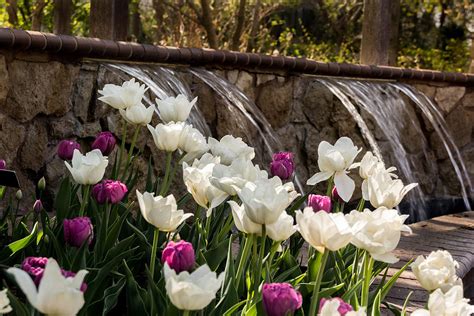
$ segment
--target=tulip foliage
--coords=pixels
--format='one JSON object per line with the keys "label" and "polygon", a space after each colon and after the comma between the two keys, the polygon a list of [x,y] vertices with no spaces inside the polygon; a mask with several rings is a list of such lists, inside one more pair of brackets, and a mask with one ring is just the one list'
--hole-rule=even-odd
{"label": "tulip foliage", "polygon": [[[410,265],[405,265],[392,278],[386,275],[389,265],[399,261],[393,254],[402,233],[411,233],[404,216],[394,209],[414,184],[406,186],[396,177],[394,168],[388,168],[370,153],[358,160],[359,149],[345,136],[332,145],[323,141],[319,146],[319,172],[308,180],[307,193],[298,192],[292,182],[297,166],[291,153],[275,153],[267,171],[254,163],[255,150],[239,138],[228,134],[220,139],[207,138],[186,121],[197,100],[189,101],[183,94],[157,101],[157,106],[145,107],[142,102],[147,88],[132,79],[121,86],[105,85],[99,99],[120,112],[123,130],[119,138],[107,131],[102,132],[92,144],[80,144],[72,140],[61,141],[57,159],[64,159],[66,174],[52,203],[46,201],[44,178],[38,186],[35,205],[23,212],[22,194],[3,195],[7,205],[0,219],[0,261],[5,289],[0,292],[0,314],[13,310],[15,315],[31,315],[31,311],[54,315],[282,315],[379,315],[382,307],[390,308],[398,314],[406,314],[404,309],[398,309],[384,301],[400,273]],[[461,281],[455,277],[456,263],[448,253],[443,252],[416,259],[413,268],[423,286],[433,293],[426,310],[419,310],[419,314],[448,310],[435,304],[435,299],[460,302],[460,316],[473,310],[462,297]],[[139,133],[145,133],[164,159],[146,158],[137,145]],[[350,203],[356,189],[353,177],[363,178],[360,202]],[[139,159],[148,160],[147,174],[141,174],[138,165]],[[325,182],[326,193],[318,196],[315,184]],[[155,126],[150,125],[156,109],[162,122]]]}

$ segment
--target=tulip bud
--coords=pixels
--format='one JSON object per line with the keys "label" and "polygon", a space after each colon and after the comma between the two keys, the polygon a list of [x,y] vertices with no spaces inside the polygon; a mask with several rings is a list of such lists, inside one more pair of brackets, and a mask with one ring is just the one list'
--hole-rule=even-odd
{"label": "tulip bud", "polygon": [[76,141],[68,140],[63,140],[59,143],[57,153],[59,157],[63,160],[70,160],[72,159],[74,150],[76,149],[80,150],[80,145]]}
{"label": "tulip bud", "polygon": [[37,199],[39,200],[36,200],[33,206],[33,209],[35,213],[39,213],[43,209],[43,205],[41,201],[41,200]]}
{"label": "tulip bud", "polygon": [[113,150],[115,147],[116,143],[116,139],[112,133],[108,131],[106,131],[98,134],[92,145],[91,144],[92,149],[99,149],[102,153],[104,156],[108,156]]}
{"label": "tulip bud", "polygon": [[43,191],[44,190],[46,186],[46,182],[44,177],[42,177],[38,182],[37,186],[39,190]]}
{"label": "tulip bud", "polygon": [[338,297],[334,298],[328,298],[330,299],[323,298],[320,300],[318,316],[321,312],[324,306],[327,302],[334,301],[338,301],[339,303],[339,307],[337,308],[337,312],[342,316],[346,315],[348,312],[353,311],[353,307],[349,304],[345,302],[345,301]]}
{"label": "tulip bud", "polygon": [[163,250],[161,258],[162,263],[168,263],[169,267],[173,269],[178,273],[191,270],[195,264],[195,253],[192,244],[188,242],[182,240],[176,243],[172,241],[169,242],[164,250]]}
{"label": "tulip bud", "polygon": [[115,204],[120,202],[128,191],[126,185],[119,181],[109,180],[103,180],[103,181],[95,185],[92,190],[92,195],[96,201],[100,204],[110,203]]}
{"label": "tulip bud", "polygon": [[334,201],[338,201],[340,203],[344,203],[344,202],[339,195],[337,190],[335,186],[334,187],[332,190],[332,200]]}
{"label": "tulip bud", "polygon": [[293,153],[289,152],[280,152],[274,154],[270,165],[270,169],[272,176],[277,176],[283,180],[287,180],[291,178],[293,174],[295,169],[293,157]]}
{"label": "tulip bud", "polygon": [[263,285],[262,292],[262,299],[265,311],[268,316],[279,316],[292,315],[297,309],[301,308],[302,302],[302,297],[300,293],[292,288],[292,286],[288,283],[267,283]]}
{"label": "tulip bud", "polygon": [[81,247],[83,243],[87,241],[90,246],[93,238],[93,227],[91,221],[89,217],[77,217],[72,219],[66,219],[63,221],[64,231],[64,238],[67,244],[77,248]]}
{"label": "tulip bud", "polygon": [[309,194],[307,201],[307,205],[312,208],[314,212],[319,212],[317,211],[323,210],[329,213],[331,212],[331,209],[332,205],[330,197],[326,196],[311,194]]}
{"label": "tulip bud", "polygon": [[22,192],[23,191],[19,190],[17,191],[15,196],[17,200],[21,200],[23,196]]}
{"label": "tulip bud", "polygon": [[6,161],[4,159],[0,159],[0,170],[4,170],[6,167]]}

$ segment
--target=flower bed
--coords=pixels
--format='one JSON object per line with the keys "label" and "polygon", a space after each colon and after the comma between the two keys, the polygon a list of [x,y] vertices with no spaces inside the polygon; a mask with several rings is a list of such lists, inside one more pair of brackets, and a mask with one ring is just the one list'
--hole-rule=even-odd
{"label": "flower bed", "polygon": [[[16,200],[2,188],[0,197],[11,201],[3,211],[0,224],[3,248],[0,254],[0,262],[5,269],[7,291],[0,292],[0,314],[13,311],[15,315],[29,315],[33,310],[52,315],[92,315],[101,314],[168,315],[378,315],[384,306],[398,314],[406,314],[405,308],[399,310],[384,301],[400,274],[410,266],[420,282],[431,293],[426,309],[415,310],[414,315],[470,315],[474,309],[463,297],[462,281],[454,274],[457,264],[447,251],[437,251],[408,263],[391,277],[384,277],[376,286],[370,287],[375,279],[399,259],[394,254],[402,233],[412,232],[405,222],[407,215],[401,215],[394,209],[416,184],[405,185],[397,178],[394,167],[388,168],[368,151],[357,163],[360,152],[349,137],[342,137],[333,144],[323,141],[318,146],[318,172],[307,181],[309,193],[303,195],[297,192],[291,180],[296,167],[291,153],[276,153],[269,165],[270,174],[253,163],[256,151],[239,138],[227,135],[220,139],[206,138],[186,121],[195,102],[181,95],[156,101],[161,122],[155,127],[149,125],[156,108],[143,106],[142,101],[146,88],[132,79],[121,86],[107,85],[100,92],[101,100],[119,111],[124,121],[121,143],[117,146],[115,136],[106,131],[99,134],[88,151],[72,140],[65,140],[58,146],[58,156],[64,160],[70,174],[64,177],[51,213],[44,209],[41,199],[46,183],[38,182],[37,201],[27,214],[17,216],[22,191],[16,193]],[[165,161],[149,161],[148,174],[143,179],[138,176],[135,159],[144,154],[135,148],[137,137],[142,130],[150,133],[157,148],[166,153]],[[178,167],[183,169],[183,181],[188,193],[179,197],[169,194]],[[355,191],[354,175],[362,178],[362,198],[354,211],[344,207]],[[327,190],[323,196],[315,194],[316,183],[327,182]],[[163,165],[164,177],[156,177],[152,165]],[[304,243],[309,244],[306,263],[300,261]],[[127,146],[127,124],[135,129]],[[363,209],[367,200],[374,209]],[[195,210],[186,213],[183,208]]]}

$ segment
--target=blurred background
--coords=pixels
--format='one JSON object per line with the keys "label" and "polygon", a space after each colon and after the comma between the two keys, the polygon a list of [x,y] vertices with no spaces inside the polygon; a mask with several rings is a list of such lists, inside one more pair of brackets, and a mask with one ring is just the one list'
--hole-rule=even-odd
{"label": "blurred background", "polygon": [[[471,43],[474,35],[474,0],[382,0],[378,1],[362,0],[295,0],[279,1],[257,0],[41,0],[1,0],[0,5],[0,26],[5,27],[122,40],[173,46],[205,47],[311,58],[322,61],[349,62],[367,62],[372,60],[364,60],[362,37],[364,31],[371,33],[377,32],[390,34],[390,57],[388,61],[377,63],[416,68],[426,68],[447,71],[469,71],[473,52]],[[364,30],[364,20],[373,26],[374,19],[381,18],[378,14],[371,14],[370,6],[377,6],[384,2],[391,4],[382,11],[390,11],[389,22],[381,29],[377,26]]]}

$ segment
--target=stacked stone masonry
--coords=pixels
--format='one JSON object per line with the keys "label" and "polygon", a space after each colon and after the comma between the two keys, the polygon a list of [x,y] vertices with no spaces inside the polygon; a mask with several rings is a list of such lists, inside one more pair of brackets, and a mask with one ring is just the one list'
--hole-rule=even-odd
{"label": "stacked stone masonry", "polygon": [[[8,166],[17,171],[23,190],[31,193],[37,180],[45,176],[50,188],[55,188],[66,171],[64,164],[56,155],[56,146],[61,139],[68,138],[76,139],[87,146],[101,129],[120,134],[120,118],[117,112],[97,100],[97,90],[107,83],[121,83],[121,78],[98,63],[61,60],[56,59],[47,54],[0,51],[0,157],[7,161]],[[322,139],[331,142],[342,136],[350,136],[358,146],[369,149],[355,122],[336,97],[326,88],[315,81],[313,77],[249,71],[214,69],[217,73],[239,87],[261,110],[282,141],[284,149],[294,151],[301,178],[305,179],[317,171],[317,146]],[[449,86],[443,83],[411,83],[437,103],[464,158],[471,178],[474,183],[474,86]],[[409,111],[420,118],[420,126],[430,144],[430,154],[436,162],[435,169],[428,170],[422,160],[417,170],[429,197],[460,196],[460,186],[442,143],[428,122],[412,104]],[[198,105],[215,137],[231,133],[237,136],[252,137],[252,127],[243,124],[232,124],[238,115],[228,110],[218,95],[198,78],[183,71],[182,78],[188,82],[194,95],[199,96]],[[421,156],[422,150],[409,128],[403,131],[405,148],[410,155]],[[160,154],[144,130],[140,135],[139,148],[157,159]],[[387,140],[369,116],[361,112],[382,148],[387,148]],[[383,153],[390,164],[394,160],[387,149]],[[144,160],[139,165],[143,173],[147,167]]]}

